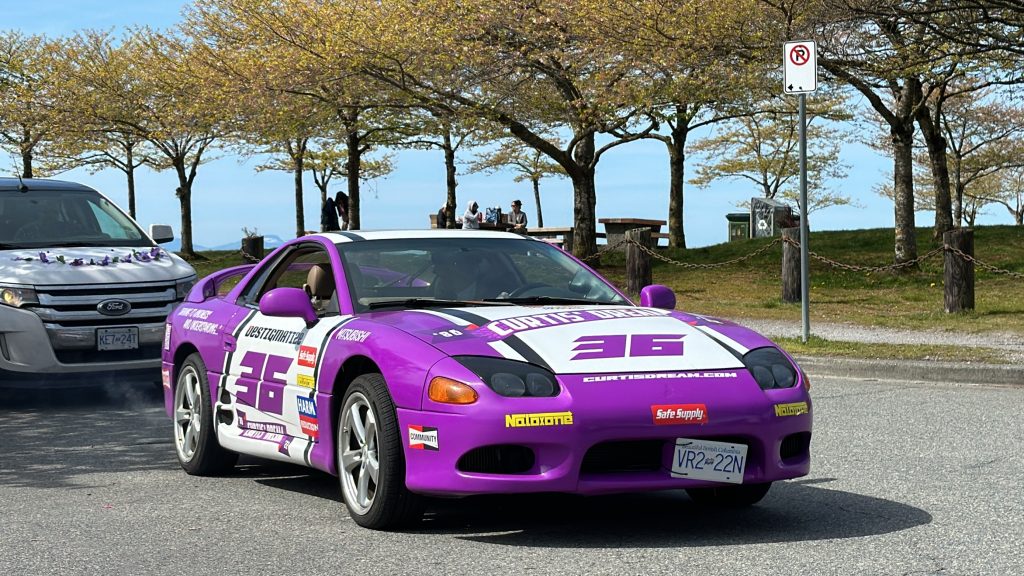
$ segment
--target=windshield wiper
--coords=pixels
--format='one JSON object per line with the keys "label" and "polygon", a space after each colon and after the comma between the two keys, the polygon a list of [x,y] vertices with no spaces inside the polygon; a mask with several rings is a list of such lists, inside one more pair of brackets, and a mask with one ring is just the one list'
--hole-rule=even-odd
{"label": "windshield wiper", "polygon": [[485,299],[486,302],[506,302],[514,304],[573,304],[596,305],[618,305],[623,303],[590,300],[586,299],[548,296],[529,296],[531,297],[497,298]]}
{"label": "windshield wiper", "polygon": [[421,298],[409,298],[405,299],[371,302],[366,306],[370,309],[375,309],[389,307],[422,308],[439,307],[458,307],[488,305],[502,305],[505,301],[490,299],[482,301],[480,300],[456,300]]}

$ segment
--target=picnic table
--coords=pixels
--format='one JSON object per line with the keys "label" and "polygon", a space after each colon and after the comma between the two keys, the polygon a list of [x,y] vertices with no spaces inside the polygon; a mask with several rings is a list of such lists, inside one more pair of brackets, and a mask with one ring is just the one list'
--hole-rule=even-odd
{"label": "picnic table", "polygon": [[[663,220],[658,220],[635,218],[601,218],[597,221],[604,225],[608,245],[613,245],[624,240],[626,231],[631,229],[640,228],[650,228],[652,233],[652,242],[656,247],[658,239],[668,236],[660,232],[662,226],[666,225],[667,222]],[[619,248],[624,251],[625,247]]]}

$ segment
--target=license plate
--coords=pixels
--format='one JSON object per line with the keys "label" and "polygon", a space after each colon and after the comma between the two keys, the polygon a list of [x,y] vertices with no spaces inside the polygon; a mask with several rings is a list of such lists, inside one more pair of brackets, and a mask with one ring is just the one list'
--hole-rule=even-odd
{"label": "license plate", "polygon": [[138,327],[126,327],[124,328],[101,328],[97,329],[97,349],[100,351],[138,349]]}
{"label": "license plate", "polygon": [[685,438],[677,438],[672,464],[671,473],[672,477],[740,484],[743,480],[748,446],[740,444]]}

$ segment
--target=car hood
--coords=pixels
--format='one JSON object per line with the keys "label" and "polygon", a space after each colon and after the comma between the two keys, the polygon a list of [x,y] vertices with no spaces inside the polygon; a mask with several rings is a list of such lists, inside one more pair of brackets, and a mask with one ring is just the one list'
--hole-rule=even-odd
{"label": "car hood", "polygon": [[195,274],[194,269],[179,257],[162,249],[158,252],[148,249],[131,248],[78,247],[46,250],[34,249],[0,250],[0,283],[40,286],[147,282],[178,280]]}
{"label": "car hood", "polygon": [[712,318],[658,309],[628,306],[489,306],[479,307],[414,310],[374,313],[374,320],[406,331],[450,355],[473,355],[503,357],[544,366],[559,374],[582,374],[736,369],[744,366],[740,358],[750,349],[773,345],[767,339],[739,325]]}

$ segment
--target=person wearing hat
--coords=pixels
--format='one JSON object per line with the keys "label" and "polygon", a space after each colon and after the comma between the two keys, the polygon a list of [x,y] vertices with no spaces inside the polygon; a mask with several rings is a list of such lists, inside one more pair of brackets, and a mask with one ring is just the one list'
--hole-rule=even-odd
{"label": "person wearing hat", "polygon": [[527,214],[521,210],[522,202],[516,198],[511,205],[512,211],[509,215],[509,219],[510,231],[525,235],[527,232]]}

